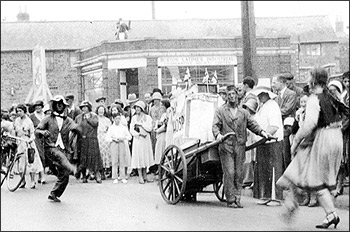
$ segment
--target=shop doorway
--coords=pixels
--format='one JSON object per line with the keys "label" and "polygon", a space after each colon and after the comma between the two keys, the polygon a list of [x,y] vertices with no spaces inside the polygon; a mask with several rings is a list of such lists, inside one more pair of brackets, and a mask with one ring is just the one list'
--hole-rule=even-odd
{"label": "shop doorway", "polygon": [[126,69],[120,70],[125,72],[126,87],[126,91],[127,95],[131,93],[134,93],[139,97],[138,77],[138,70],[137,68],[133,68],[131,69]]}

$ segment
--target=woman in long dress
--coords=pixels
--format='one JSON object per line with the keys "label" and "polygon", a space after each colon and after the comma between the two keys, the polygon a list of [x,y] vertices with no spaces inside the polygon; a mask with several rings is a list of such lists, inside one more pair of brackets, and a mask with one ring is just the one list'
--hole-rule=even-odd
{"label": "woman in long dress", "polygon": [[137,168],[139,177],[139,183],[144,185],[145,181],[150,182],[152,181],[147,178],[146,169],[154,164],[152,145],[151,141],[150,132],[152,129],[152,119],[149,115],[145,114],[145,109],[146,105],[143,101],[139,101],[134,104],[135,111],[135,115],[132,117],[130,125],[130,132],[133,137],[132,150],[131,164],[131,168]]}
{"label": "woman in long dress", "polygon": [[79,106],[82,111],[82,113],[77,116],[75,120],[82,128],[82,134],[78,135],[77,142],[77,148],[80,160],[79,169],[81,170],[83,178],[83,183],[87,183],[86,169],[93,173],[96,173],[96,183],[102,183],[101,174],[102,168],[103,170],[102,159],[100,153],[99,145],[97,135],[97,130],[99,122],[98,117],[92,110],[92,104],[88,101],[83,101]]}
{"label": "woman in long dress", "polygon": [[[14,128],[16,136],[20,137],[29,141],[30,146],[35,149],[34,162],[29,165],[27,156],[25,156],[27,164],[27,171],[30,174],[31,182],[30,188],[33,189],[36,187],[35,174],[43,171],[43,166],[41,161],[40,156],[34,141],[35,139],[34,131],[34,127],[33,123],[27,114],[27,110],[26,106],[22,104],[18,104],[15,110],[18,115],[14,122]],[[17,152],[27,154],[28,147],[25,141],[19,141],[18,148]],[[24,180],[19,188],[24,188],[27,182]]]}
{"label": "woman in long dress", "polygon": [[112,124],[111,120],[107,117],[107,110],[104,105],[101,105],[97,106],[96,111],[95,111],[98,117],[98,125],[97,134],[100,151],[103,164],[103,168],[104,170],[102,173],[101,178],[102,180],[106,179],[106,175],[107,171],[111,166],[111,156],[109,147],[109,143],[106,139],[106,136],[108,129],[111,125]]}
{"label": "woman in long dress", "polygon": [[335,228],[341,219],[337,215],[332,196],[330,191],[335,189],[336,185],[336,178],[341,163],[343,148],[342,129],[344,129],[342,120],[349,120],[349,109],[330,94],[327,88],[328,74],[326,70],[322,68],[315,68],[311,73],[310,88],[312,93],[307,102],[304,122],[293,139],[293,143],[291,149],[292,154],[296,154],[291,162],[277,183],[278,186],[289,189],[284,204],[284,211],[281,218],[290,223],[298,207],[296,199],[296,187],[317,192],[318,200],[326,213],[326,217],[322,223],[316,226],[316,228],[327,228],[333,224]]}

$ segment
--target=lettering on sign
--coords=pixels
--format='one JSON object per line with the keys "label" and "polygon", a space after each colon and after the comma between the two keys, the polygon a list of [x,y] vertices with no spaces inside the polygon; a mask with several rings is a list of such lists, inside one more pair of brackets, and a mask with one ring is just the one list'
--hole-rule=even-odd
{"label": "lettering on sign", "polygon": [[158,66],[188,66],[219,65],[237,65],[237,57],[235,56],[192,56],[190,57],[162,57],[158,58]]}

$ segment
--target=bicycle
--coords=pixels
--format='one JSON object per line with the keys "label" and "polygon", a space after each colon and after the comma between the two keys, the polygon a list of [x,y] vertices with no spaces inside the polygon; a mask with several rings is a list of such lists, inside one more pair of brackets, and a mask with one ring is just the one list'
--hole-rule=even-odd
{"label": "bicycle", "polygon": [[26,155],[28,155],[23,152],[19,153],[17,151],[18,146],[17,145],[17,141],[25,141],[28,146],[28,141],[22,138],[10,135],[3,135],[2,133],[1,138],[1,187],[6,179],[7,181],[7,188],[12,192],[16,191],[24,181],[27,166]]}

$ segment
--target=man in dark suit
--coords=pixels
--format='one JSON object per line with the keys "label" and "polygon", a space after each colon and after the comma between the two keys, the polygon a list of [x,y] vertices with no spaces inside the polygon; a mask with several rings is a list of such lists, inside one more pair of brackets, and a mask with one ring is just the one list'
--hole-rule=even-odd
{"label": "man in dark suit", "polygon": [[76,172],[76,167],[70,163],[67,157],[69,153],[71,153],[70,141],[71,141],[69,134],[71,131],[75,133],[81,133],[81,128],[70,118],[64,113],[66,108],[68,105],[63,96],[57,94],[51,101],[53,113],[50,116],[46,117],[40,122],[35,131],[35,134],[44,139],[44,149],[46,157],[48,157],[57,168],[58,173],[57,176],[57,180],[53,188],[48,197],[49,200],[56,202],[60,202],[60,199],[58,199],[63,193],[68,185],[69,179],[69,174],[73,172],[74,175]]}
{"label": "man in dark suit", "polygon": [[[294,118],[298,101],[298,99],[297,95],[294,91],[287,88],[287,80],[286,75],[282,73],[278,73],[273,76],[272,81],[272,87],[276,90],[278,95],[277,98],[275,98],[281,110],[282,119],[283,123],[284,121],[287,117],[292,117]],[[284,166],[284,170],[286,169],[289,164],[291,160],[291,154],[290,149],[291,145],[289,139],[289,137],[291,133],[289,130],[284,130],[283,152]]]}
{"label": "man in dark suit", "polygon": [[282,74],[285,76],[287,81],[286,82],[287,88],[294,91],[297,95],[297,103],[296,108],[298,109],[300,106],[300,102],[299,104],[300,98],[300,97],[303,93],[304,92],[302,88],[297,86],[295,83],[294,76],[294,75],[289,72],[285,73]]}

